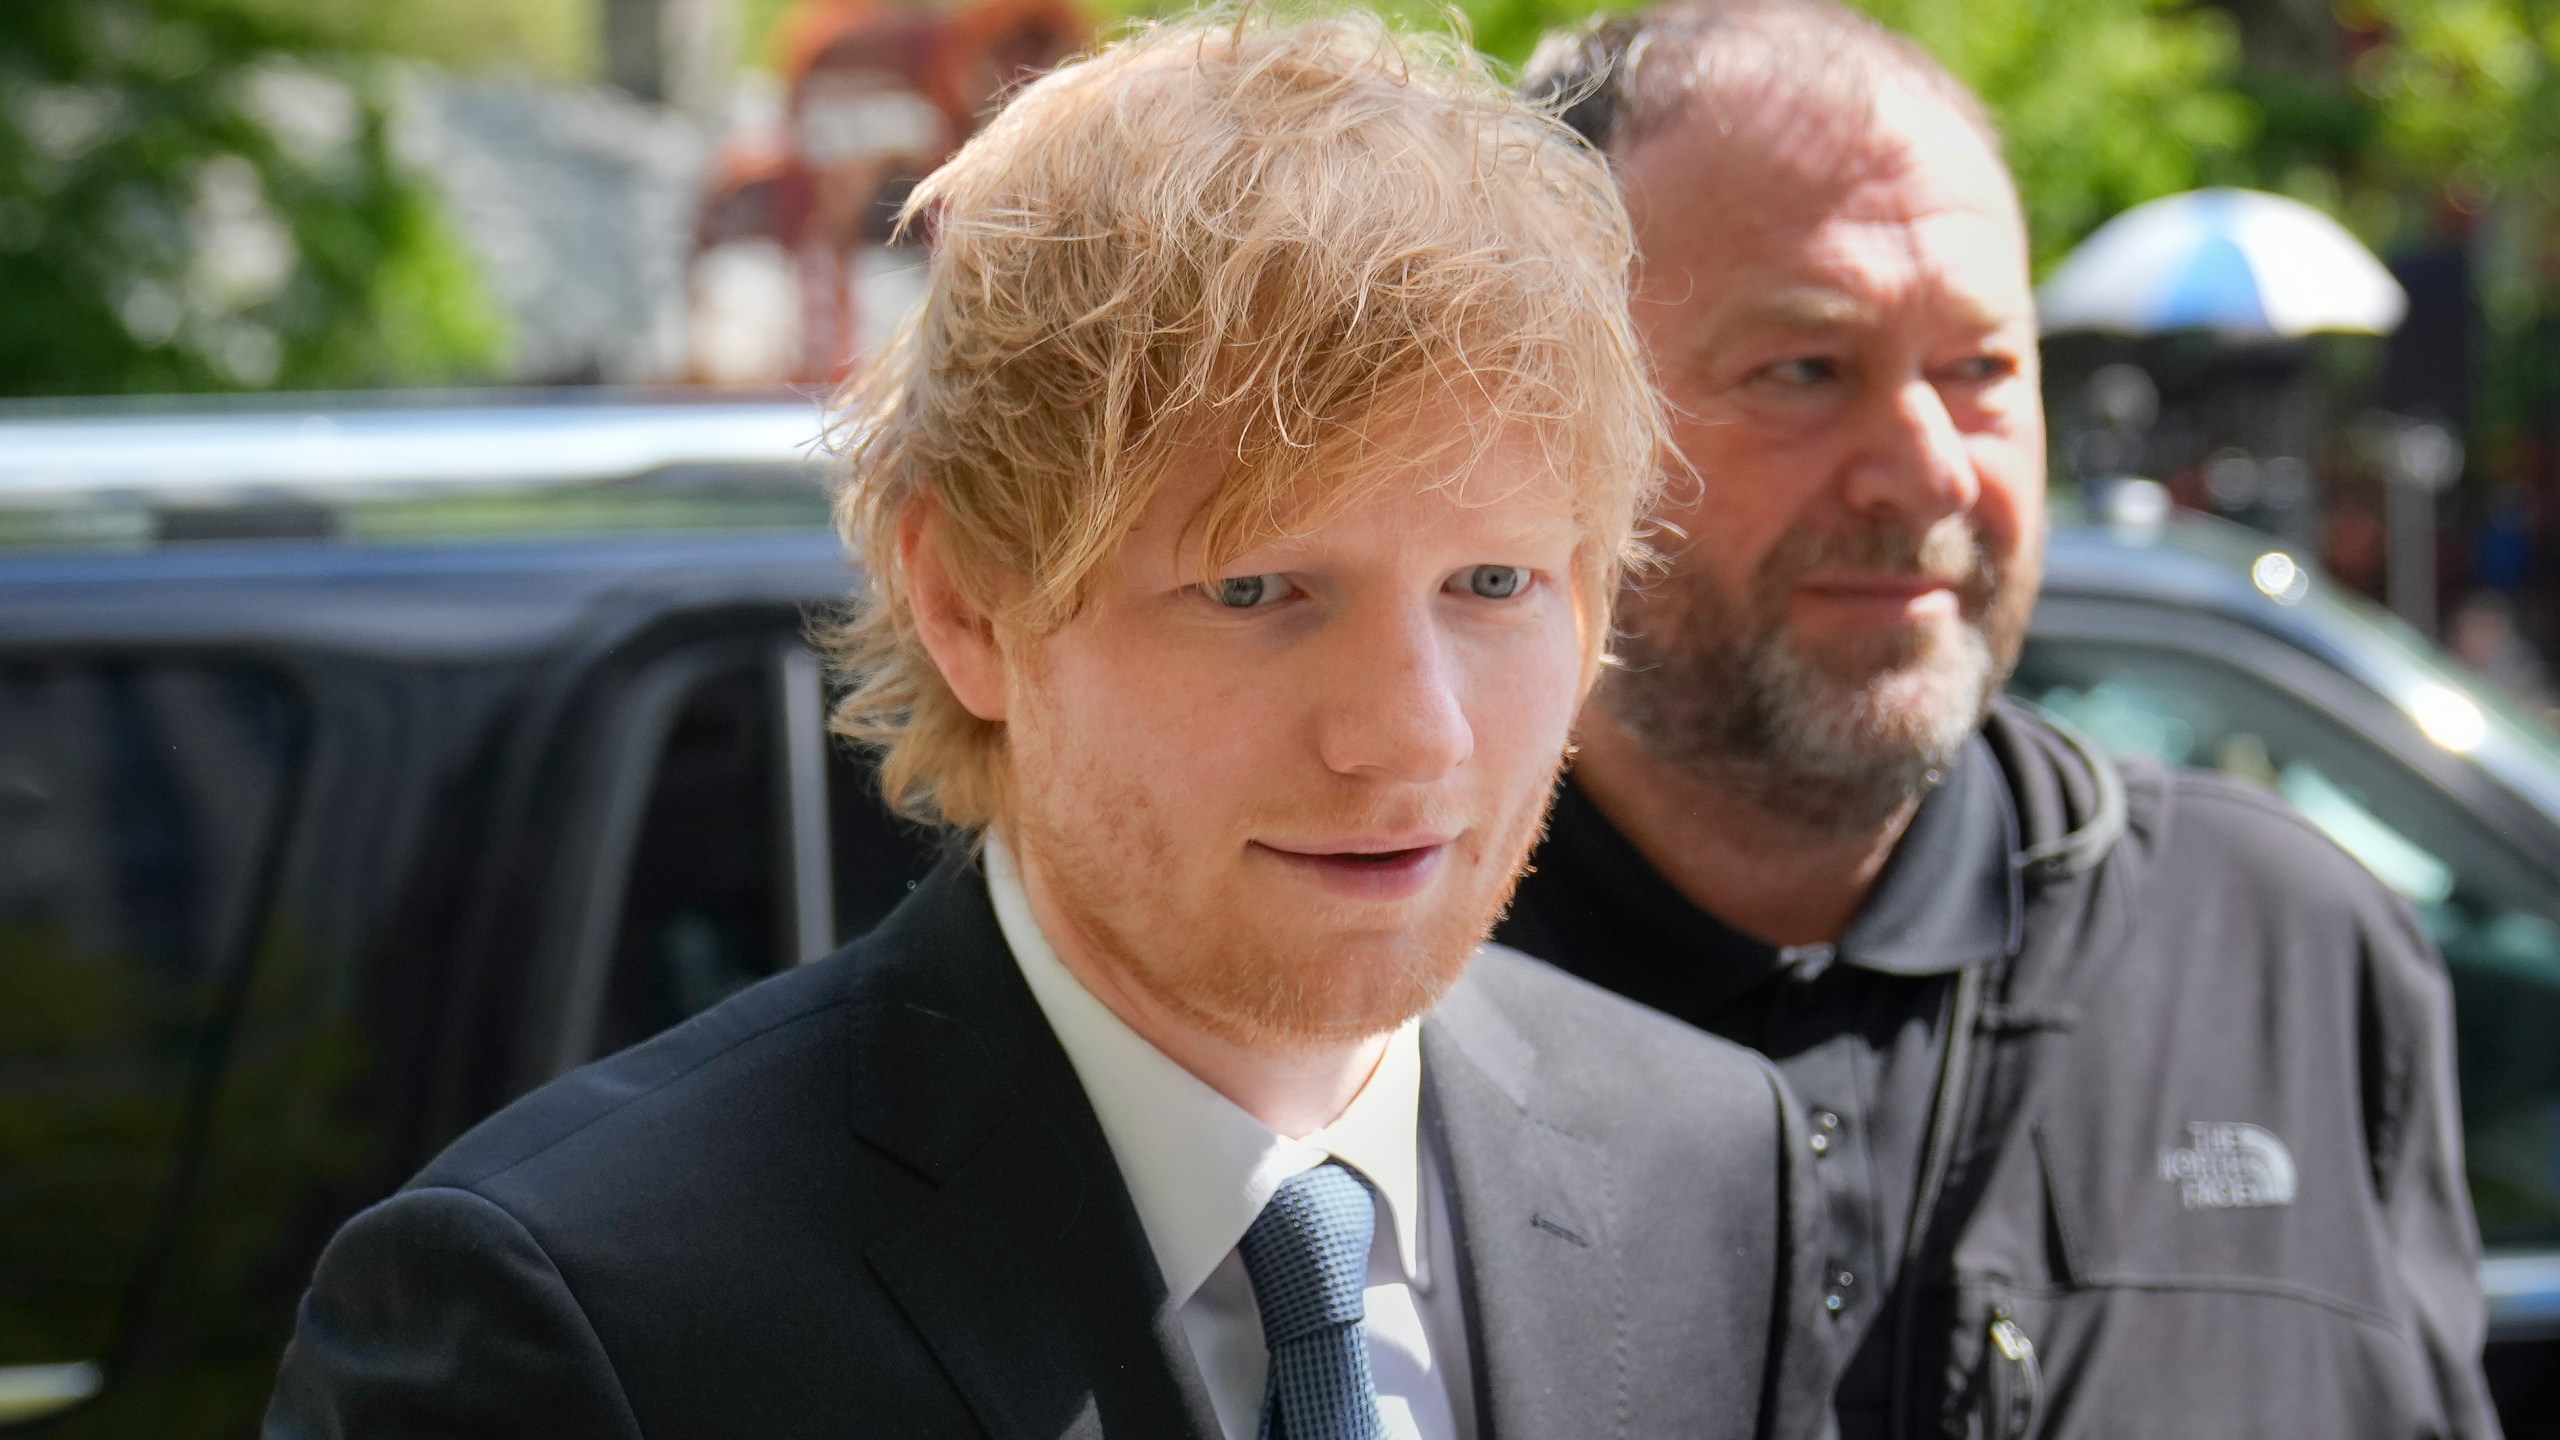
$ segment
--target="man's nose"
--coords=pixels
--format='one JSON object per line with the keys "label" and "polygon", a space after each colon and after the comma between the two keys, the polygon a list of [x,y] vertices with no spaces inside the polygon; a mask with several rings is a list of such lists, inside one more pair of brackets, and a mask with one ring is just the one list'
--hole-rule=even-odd
{"label": "man's nose", "polygon": [[1442,778],[1473,756],[1473,734],[1461,693],[1462,674],[1426,605],[1415,612],[1375,616],[1363,624],[1345,627],[1328,659],[1321,750],[1325,764],[1336,773],[1407,782],[1425,782]]}
{"label": "man's nose", "polygon": [[1862,420],[1865,430],[1848,481],[1848,502],[1855,511],[1893,510],[1920,528],[1971,509],[1979,497],[1979,482],[1962,434],[1939,390],[1925,379],[1916,377],[1876,397]]}

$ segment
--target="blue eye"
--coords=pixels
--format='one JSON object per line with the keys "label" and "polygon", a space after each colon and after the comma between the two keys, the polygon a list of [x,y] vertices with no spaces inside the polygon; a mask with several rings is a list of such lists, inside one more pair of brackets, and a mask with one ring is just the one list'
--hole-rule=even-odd
{"label": "blue eye", "polygon": [[1213,599],[1222,606],[1235,609],[1256,608],[1283,598],[1289,593],[1288,582],[1280,575],[1267,574],[1225,578],[1205,587]]}
{"label": "blue eye", "polygon": [[1508,599],[1518,594],[1528,583],[1530,571],[1520,567],[1488,565],[1471,567],[1466,576],[1468,588],[1477,597],[1492,600]]}

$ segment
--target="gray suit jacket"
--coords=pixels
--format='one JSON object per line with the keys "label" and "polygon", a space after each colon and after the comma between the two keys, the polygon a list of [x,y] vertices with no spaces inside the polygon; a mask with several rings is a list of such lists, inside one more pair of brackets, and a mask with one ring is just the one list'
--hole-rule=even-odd
{"label": "gray suit jacket", "polygon": [[[762,984],[669,1033],[539,1089],[472,1131],[394,1197],[351,1220],[322,1257],[266,1421],[268,1437],[615,1437],[806,1436],[1215,1437],[1217,1425],[1118,1172],[1077,1080],[1006,951],[975,868],[955,861],[940,869],[872,936],[833,957]],[[1441,1149],[1455,1210],[1482,1434],[1502,1440],[1796,1435],[1820,1428],[1827,1399],[1811,1325],[1816,1249],[1796,1233],[1802,1146],[1772,1073],[1756,1059],[1509,952],[1488,952],[1423,1029],[1425,1133]]]}

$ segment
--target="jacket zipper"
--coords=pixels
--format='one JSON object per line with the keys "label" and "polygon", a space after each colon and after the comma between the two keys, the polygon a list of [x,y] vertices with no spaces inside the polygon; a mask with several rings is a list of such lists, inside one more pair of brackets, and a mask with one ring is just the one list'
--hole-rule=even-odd
{"label": "jacket zipper", "polygon": [[1991,1313],[1986,1354],[1988,1411],[1984,1433],[1991,1440],[2021,1440],[2031,1428],[2041,1404],[2042,1379],[2035,1344],[2005,1308],[1995,1307]]}

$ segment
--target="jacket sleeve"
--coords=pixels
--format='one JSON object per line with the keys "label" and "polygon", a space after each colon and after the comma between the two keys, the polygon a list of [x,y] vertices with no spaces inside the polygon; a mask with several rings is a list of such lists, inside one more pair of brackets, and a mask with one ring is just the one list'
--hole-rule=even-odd
{"label": "jacket sleeve", "polygon": [[2406,904],[2389,895],[2389,914],[2367,925],[2367,967],[2371,1032],[2383,1037],[2377,1052],[2368,1055],[2366,1094],[2379,1102],[2370,1113],[2374,1181],[2420,1356],[2438,1396],[2448,1435],[2463,1440],[2496,1440],[2501,1432],[2481,1366],[2487,1319],[2479,1275],[2481,1248],[2467,1184],[2454,1062],[2451,988],[2443,963]]}
{"label": "jacket sleeve", "polygon": [[641,1433],[602,1345],[556,1267],[533,1236],[507,1210],[468,1190],[429,1186],[402,1192],[351,1220],[327,1246],[302,1305],[264,1424],[264,1440],[424,1440],[428,1437],[540,1437],[555,1440],[637,1440]]}

